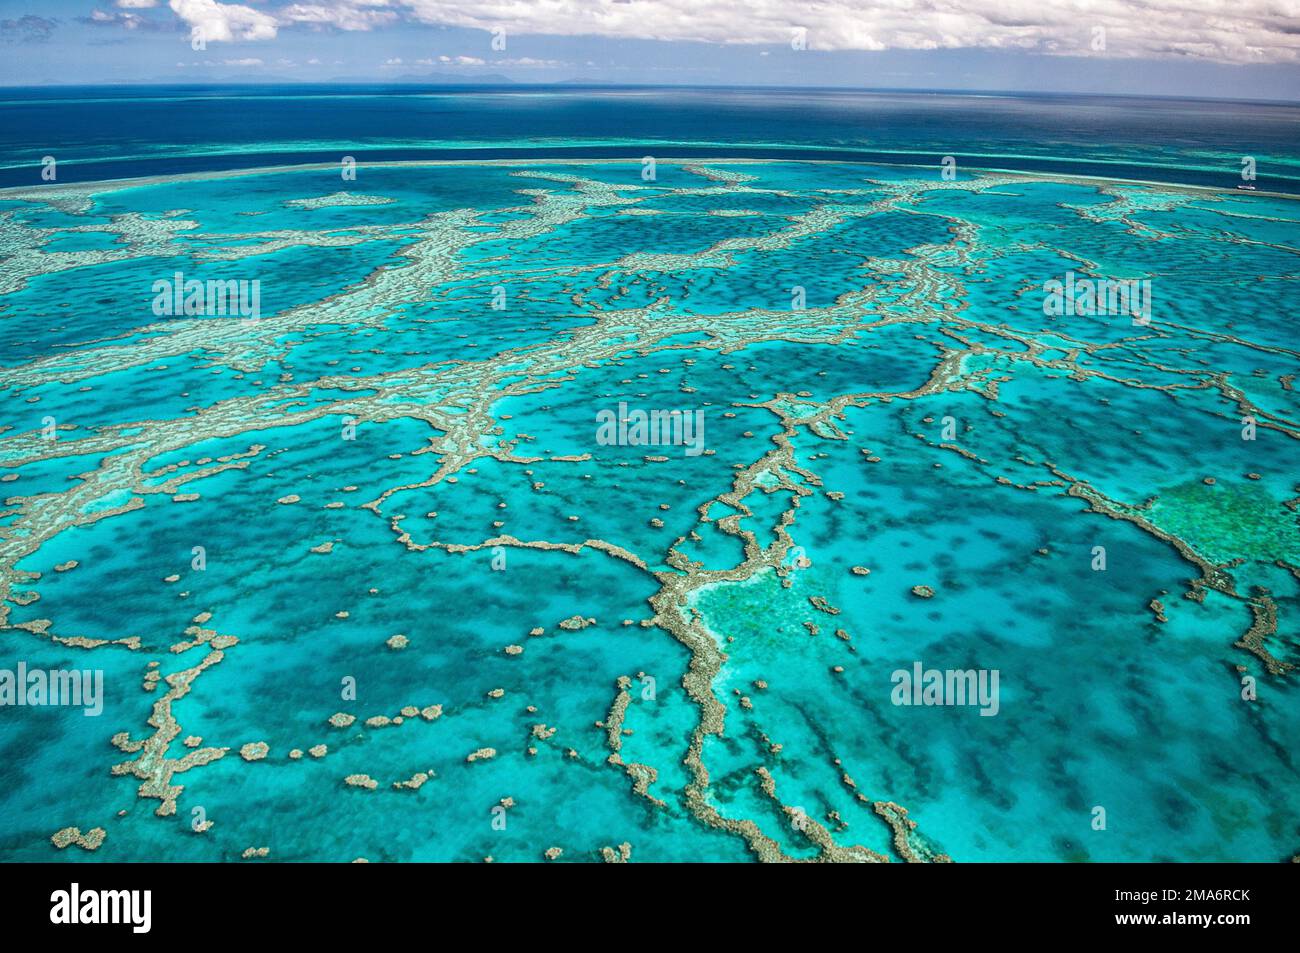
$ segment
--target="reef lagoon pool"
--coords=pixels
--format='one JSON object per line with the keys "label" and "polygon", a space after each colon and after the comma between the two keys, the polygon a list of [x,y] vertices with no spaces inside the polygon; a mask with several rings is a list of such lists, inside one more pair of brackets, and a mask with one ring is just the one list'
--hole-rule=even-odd
{"label": "reef lagoon pool", "polygon": [[[367,91],[105,91],[7,91],[0,140],[0,642],[0,855],[12,860],[639,860],[1278,861],[1300,851],[1297,661],[1300,656],[1300,433],[1295,108],[1180,103],[788,93],[757,105],[741,94],[546,93],[525,109],[505,92],[436,92],[377,100]],[[1258,157],[1256,190],[1239,190],[1242,153]],[[85,681],[32,680],[27,672],[101,673]]]}

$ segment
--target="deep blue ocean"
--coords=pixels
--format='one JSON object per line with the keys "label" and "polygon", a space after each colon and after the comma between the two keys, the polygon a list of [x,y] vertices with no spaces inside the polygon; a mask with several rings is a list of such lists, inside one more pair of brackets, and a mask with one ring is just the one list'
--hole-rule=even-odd
{"label": "deep blue ocean", "polygon": [[46,154],[60,160],[60,182],[336,161],[342,152],[365,162],[424,159],[698,157],[801,158],[936,166],[948,154],[964,166],[1230,187],[1239,182],[1242,156],[1256,159],[1259,190],[1300,192],[1300,106],[1263,103],[1059,95],[916,93],[794,89],[517,87],[307,86],[79,87],[0,90],[0,186],[32,184]]}

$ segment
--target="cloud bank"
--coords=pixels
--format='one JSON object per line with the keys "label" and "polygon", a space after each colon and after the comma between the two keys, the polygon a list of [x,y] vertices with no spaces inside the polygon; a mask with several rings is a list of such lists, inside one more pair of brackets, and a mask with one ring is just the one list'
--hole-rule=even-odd
{"label": "cloud bank", "polygon": [[[826,0],[814,3],[792,3],[787,0],[408,0],[326,0],[258,8],[215,0],[168,0],[179,18],[210,41],[273,40],[281,28],[303,26],[351,31],[375,30],[401,20],[522,35],[575,36],[738,45],[803,44],[808,50],[845,51],[960,49],[1020,50],[1045,54],[1159,58],[1185,58],[1243,64],[1300,62],[1300,0],[912,0]],[[149,0],[127,0],[122,6],[142,6]]]}

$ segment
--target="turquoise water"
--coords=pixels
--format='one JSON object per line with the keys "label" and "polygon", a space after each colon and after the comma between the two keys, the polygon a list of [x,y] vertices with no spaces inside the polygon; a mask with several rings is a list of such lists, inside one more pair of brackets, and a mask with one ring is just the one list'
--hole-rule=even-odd
{"label": "turquoise water", "polygon": [[[1282,860],[1300,851],[1296,672],[1300,602],[1300,405],[1292,308],[1300,208],[1282,196],[1046,176],[965,172],[958,178],[858,164],[718,160],[660,163],[652,182],[634,161],[363,165],[355,182],[326,167],[0,192],[1,589],[6,666],[103,669],[104,714],[54,707],[0,708],[0,854],[12,860],[232,860],[264,846],[270,860],[482,860],[594,860],[629,843],[632,860],[836,859],[855,846],[882,860],[945,854],[956,860]],[[1151,281],[1151,325],[1117,314],[1045,315],[1043,284],[1068,273]],[[891,675],[914,665],[1000,673],[998,711],[894,704]],[[184,276],[260,282],[261,315],[155,314],[153,284]],[[596,415],[620,407],[700,414],[699,448],[602,441]],[[876,805],[901,804],[917,826],[901,847]],[[96,851],[50,844],[68,826],[107,832]],[[1258,642],[1236,648],[1258,613],[1277,617]],[[240,748],[261,741],[267,757],[246,761]]]}

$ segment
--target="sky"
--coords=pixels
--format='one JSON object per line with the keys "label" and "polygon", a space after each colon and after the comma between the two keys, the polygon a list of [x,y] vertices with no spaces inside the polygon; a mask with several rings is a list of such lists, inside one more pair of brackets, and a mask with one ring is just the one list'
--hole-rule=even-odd
{"label": "sky", "polygon": [[813,3],[764,0],[246,0],[0,0],[0,86],[117,83],[342,82],[478,82],[793,86],[1135,94],[1300,101],[1300,0],[894,0],[819,0]]}

